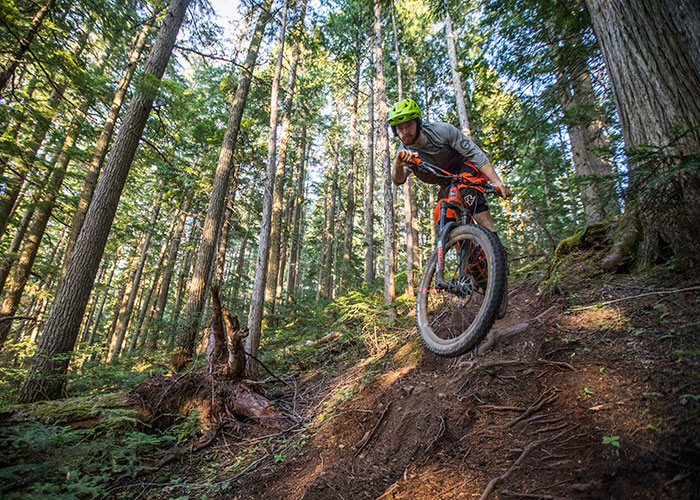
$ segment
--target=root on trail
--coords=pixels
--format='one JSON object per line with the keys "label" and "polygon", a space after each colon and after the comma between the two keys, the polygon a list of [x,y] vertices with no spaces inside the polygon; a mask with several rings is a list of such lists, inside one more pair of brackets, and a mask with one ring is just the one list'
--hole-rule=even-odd
{"label": "root on trail", "polygon": [[[497,485],[507,479],[524,461],[531,452],[542,445],[557,439],[574,428],[575,427],[568,427],[554,436],[551,436],[534,441],[525,446],[521,454],[505,472],[501,475],[492,479],[488,484],[481,496],[479,500],[486,500],[488,497],[494,490]],[[547,429],[540,431],[545,433]]]}
{"label": "root on trail", "polygon": [[503,329],[491,330],[488,334],[485,341],[479,346],[476,352],[478,354],[483,354],[494,346],[503,339],[519,334],[529,329],[534,323],[541,323],[544,318],[558,308],[556,306],[552,306],[534,318]]}

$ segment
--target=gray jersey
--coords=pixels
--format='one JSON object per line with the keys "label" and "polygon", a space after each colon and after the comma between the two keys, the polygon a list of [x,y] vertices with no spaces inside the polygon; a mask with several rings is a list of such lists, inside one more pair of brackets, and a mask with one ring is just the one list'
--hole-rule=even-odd
{"label": "gray jersey", "polygon": [[[425,143],[421,147],[411,146],[406,148],[401,144],[398,151],[405,149],[417,152],[420,158],[424,161],[435,165],[454,174],[466,172],[477,177],[480,173],[477,169],[490,161],[481,149],[470,139],[455,127],[449,124],[440,122],[422,124],[422,131],[425,138]],[[434,184],[443,184],[445,181],[429,174],[418,171],[415,175],[424,182]]]}

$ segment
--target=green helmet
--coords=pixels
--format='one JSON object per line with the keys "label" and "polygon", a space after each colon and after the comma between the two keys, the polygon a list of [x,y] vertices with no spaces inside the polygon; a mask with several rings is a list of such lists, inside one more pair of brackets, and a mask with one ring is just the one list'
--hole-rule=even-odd
{"label": "green helmet", "polygon": [[410,99],[405,99],[394,104],[391,109],[388,116],[388,121],[391,126],[395,125],[415,119],[421,120],[420,109],[416,102]]}

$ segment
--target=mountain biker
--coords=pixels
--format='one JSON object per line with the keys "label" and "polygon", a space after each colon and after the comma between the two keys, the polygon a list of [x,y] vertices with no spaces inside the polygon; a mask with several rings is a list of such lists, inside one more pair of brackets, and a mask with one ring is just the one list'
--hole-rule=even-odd
{"label": "mountain biker", "polygon": [[[473,141],[452,125],[440,122],[422,123],[420,108],[412,99],[405,99],[394,104],[389,113],[388,121],[394,133],[400,140],[401,144],[397,153],[392,175],[395,184],[400,185],[404,183],[411,172],[420,180],[430,184],[439,184],[438,202],[432,215],[438,223],[440,215],[440,204],[447,200],[450,185],[448,181],[416,168],[416,164],[411,161],[414,157],[437,166],[453,174],[457,174],[474,183],[490,182],[504,200],[511,195],[510,187],[504,184],[483,152]],[[467,206],[473,208],[474,220],[480,225],[494,232],[495,228],[482,188],[461,186],[460,191]],[[504,302],[499,317],[505,316],[506,299]],[[448,217],[453,216],[452,210],[448,210]]]}

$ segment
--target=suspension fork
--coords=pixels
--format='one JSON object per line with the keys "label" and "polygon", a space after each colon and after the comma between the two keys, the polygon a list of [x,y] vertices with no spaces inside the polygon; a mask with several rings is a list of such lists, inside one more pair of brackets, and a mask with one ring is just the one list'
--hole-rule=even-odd
{"label": "suspension fork", "polygon": [[445,285],[444,274],[444,244],[448,241],[450,232],[457,226],[457,223],[453,221],[446,222],[446,212],[447,208],[444,203],[441,205],[440,222],[440,229],[437,244],[437,252],[438,258],[436,264],[436,279],[435,281],[436,289],[441,289]]}

